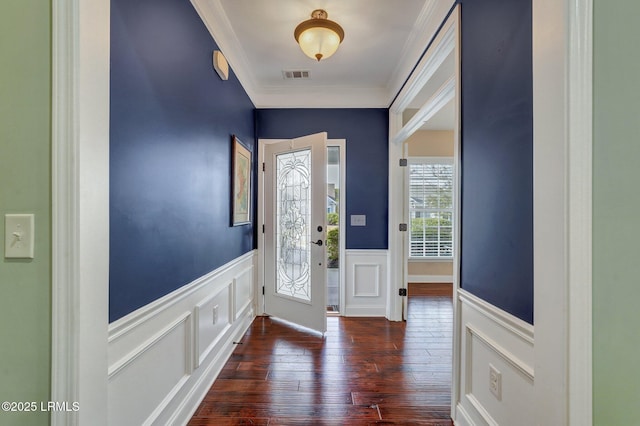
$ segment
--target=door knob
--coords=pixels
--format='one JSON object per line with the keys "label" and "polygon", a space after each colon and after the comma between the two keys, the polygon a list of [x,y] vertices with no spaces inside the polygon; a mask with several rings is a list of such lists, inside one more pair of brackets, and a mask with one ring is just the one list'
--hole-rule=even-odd
{"label": "door knob", "polygon": [[319,240],[314,242],[315,241],[310,242],[313,244],[317,244],[315,245],[322,246],[323,244],[323,242],[320,238]]}

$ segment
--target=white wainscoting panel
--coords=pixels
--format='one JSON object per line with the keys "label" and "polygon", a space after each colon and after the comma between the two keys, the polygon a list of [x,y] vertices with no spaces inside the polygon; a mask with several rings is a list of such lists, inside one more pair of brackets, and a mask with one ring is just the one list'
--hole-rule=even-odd
{"label": "white wainscoting panel", "polygon": [[[456,425],[507,425],[514,424],[525,426],[534,424],[535,417],[534,408],[534,328],[529,324],[501,310],[464,290],[457,290],[461,315],[460,399],[457,403],[456,412]],[[499,398],[490,391],[490,370],[491,366],[501,374],[501,394]]]}
{"label": "white wainscoting panel", "polygon": [[353,297],[380,297],[380,264],[353,264]]}
{"label": "white wainscoting panel", "polygon": [[344,316],[385,316],[386,310],[388,285],[387,280],[387,270],[388,254],[386,250],[346,250],[346,259],[344,263],[346,270],[345,297]]}
{"label": "white wainscoting panel", "polygon": [[[110,366],[108,376],[109,420],[110,424],[135,424],[152,423],[159,414],[158,410],[183,387],[192,372],[191,313],[185,313],[127,355]],[[139,409],[139,407],[146,407],[146,412]],[[122,398],[121,395],[128,395],[130,398]],[[147,385],[153,383],[153,388]]]}
{"label": "white wainscoting panel", "polygon": [[211,352],[222,339],[231,326],[234,320],[232,292],[233,282],[230,282],[211,295],[207,297],[195,306],[195,328],[196,332],[195,353],[196,354],[195,363],[196,367],[200,366]]}
{"label": "white wainscoting panel", "polygon": [[254,300],[254,284],[255,268],[252,266],[242,271],[234,278],[235,310],[236,316],[241,314]]}
{"label": "white wainscoting panel", "polygon": [[255,316],[253,307],[256,252],[252,251],[238,258],[185,286],[139,309],[109,325],[108,361],[109,369],[108,392],[108,424],[129,425],[177,425],[186,424],[234,349],[233,341],[241,338]]}

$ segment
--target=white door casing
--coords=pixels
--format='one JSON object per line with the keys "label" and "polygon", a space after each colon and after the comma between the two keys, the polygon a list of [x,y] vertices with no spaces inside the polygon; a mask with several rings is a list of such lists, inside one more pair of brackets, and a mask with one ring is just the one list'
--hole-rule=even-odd
{"label": "white door casing", "polygon": [[309,328],[324,333],[326,329],[326,168],[327,133],[320,133],[265,146],[264,197],[265,237],[264,242],[264,262],[265,274],[264,281],[265,313]]}
{"label": "white door casing", "polygon": [[[460,6],[457,6],[443,24],[428,50],[420,61],[396,99],[390,107],[389,122],[390,137],[389,152],[389,266],[390,299],[388,303],[388,320],[406,320],[407,298],[396,297],[399,287],[408,288],[408,232],[398,232],[398,223],[409,223],[408,211],[405,190],[406,182],[405,169],[399,166],[399,160],[408,156],[406,141],[419,127],[419,123],[426,121],[447,102],[453,99],[455,103],[454,138],[454,258],[453,297],[454,305],[453,362],[451,411],[452,417],[455,421],[456,403],[460,393],[460,373],[459,369],[460,345],[460,304],[457,300],[459,257],[460,180],[459,175],[460,105]],[[405,124],[402,117],[404,111],[423,89],[447,56],[454,54],[454,66],[453,75],[429,97],[416,114]]]}

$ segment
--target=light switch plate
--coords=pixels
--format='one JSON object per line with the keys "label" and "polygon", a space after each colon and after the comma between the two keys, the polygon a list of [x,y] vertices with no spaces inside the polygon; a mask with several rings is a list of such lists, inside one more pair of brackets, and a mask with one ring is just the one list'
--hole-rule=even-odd
{"label": "light switch plate", "polygon": [[5,214],[5,258],[34,258],[34,214]]}
{"label": "light switch plate", "polygon": [[351,226],[366,226],[366,215],[351,215],[350,218],[350,222]]}

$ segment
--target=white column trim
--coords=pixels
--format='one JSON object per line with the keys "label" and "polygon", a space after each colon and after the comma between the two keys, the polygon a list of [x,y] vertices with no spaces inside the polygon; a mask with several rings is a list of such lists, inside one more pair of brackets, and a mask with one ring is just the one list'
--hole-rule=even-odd
{"label": "white column trim", "polygon": [[[460,231],[462,187],[461,182],[461,110],[462,106],[461,87],[461,15],[460,6],[454,11],[457,21],[455,39],[455,48],[454,53],[456,82],[455,95],[455,114],[454,141],[454,186],[455,190],[454,207],[454,229],[453,284],[453,326],[452,363],[451,416],[456,423],[459,417],[456,408],[461,398],[461,377],[462,347],[462,304],[457,294],[460,288],[460,252],[461,242]],[[463,409],[460,416],[467,415]]]}
{"label": "white column trim", "polygon": [[534,318],[536,331],[535,354],[536,376],[534,404],[539,408],[536,423],[544,424],[592,425],[592,257],[592,37],[592,0],[540,0],[533,3],[534,149]]}
{"label": "white column trim", "polygon": [[81,409],[77,412],[51,412],[52,425],[107,424],[107,336],[108,314],[108,214],[109,84],[110,1],[98,0],[88,4],[79,0],[57,0],[52,3],[52,302],[52,346],[51,399],[57,401],[78,402]]}
{"label": "white column trim", "polygon": [[589,425],[593,423],[592,396],[592,223],[592,205],[593,183],[592,179],[593,97],[593,0],[571,0],[569,8],[569,46],[568,51],[569,67],[568,84],[569,88],[568,111],[569,128],[568,143],[568,201],[569,217],[568,228],[569,250],[568,254],[569,316],[568,322],[569,334],[569,358],[568,367],[569,379],[568,405],[569,425]]}
{"label": "white column trim", "polygon": [[399,159],[403,158],[403,144],[391,142],[402,127],[402,113],[389,112],[389,168],[388,173],[389,177],[388,192],[388,270],[387,274],[388,292],[386,318],[392,321],[401,321],[403,301],[398,295],[398,290],[405,287],[406,279],[404,261],[404,235],[397,230],[399,225],[404,219],[403,198],[404,186],[404,170],[398,166]]}
{"label": "white column trim", "polygon": [[568,424],[568,392],[568,300],[570,296],[567,283],[568,251],[568,227],[569,215],[567,205],[568,111],[567,58],[569,46],[568,37],[568,1],[540,0],[532,3],[533,132],[533,230],[534,322],[536,333],[534,349],[534,362],[536,378],[532,402],[536,408],[535,424]]}
{"label": "white column trim", "polygon": [[[78,356],[79,347],[78,324],[74,319],[79,289],[77,255],[78,240],[77,235],[78,211],[77,199],[78,169],[76,162],[78,148],[75,128],[77,105],[76,91],[77,47],[78,13],[76,1],[55,1],[52,5],[52,297],[51,400],[72,402],[78,400]],[[51,425],[78,425],[78,419],[74,412],[54,411],[51,415]]]}

